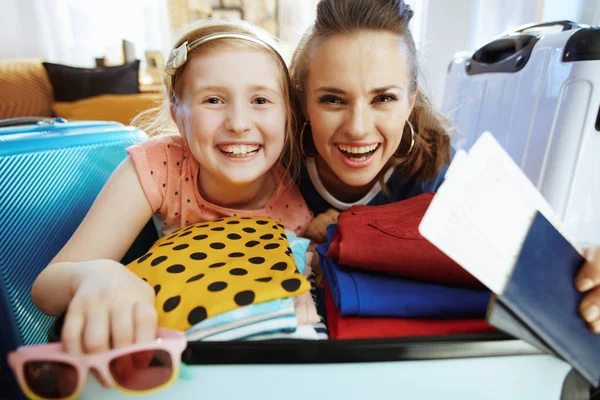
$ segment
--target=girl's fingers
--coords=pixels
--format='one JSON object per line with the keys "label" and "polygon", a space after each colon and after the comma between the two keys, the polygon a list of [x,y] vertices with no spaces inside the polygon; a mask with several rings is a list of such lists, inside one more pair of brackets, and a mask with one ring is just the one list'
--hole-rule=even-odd
{"label": "girl's fingers", "polygon": [[69,306],[66,314],[61,333],[61,340],[67,352],[73,354],[83,354],[82,335],[85,324],[85,317],[84,310],[80,302],[74,299]]}
{"label": "girl's fingers", "polygon": [[100,301],[95,302],[89,301],[86,313],[86,321],[83,334],[83,348],[86,353],[94,353],[106,351],[110,348],[109,342],[110,336],[110,311],[106,305]]}

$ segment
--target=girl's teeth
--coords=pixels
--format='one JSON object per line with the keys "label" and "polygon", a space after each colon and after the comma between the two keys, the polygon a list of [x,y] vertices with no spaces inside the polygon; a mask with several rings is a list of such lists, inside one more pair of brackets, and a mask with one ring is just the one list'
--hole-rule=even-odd
{"label": "girl's teeth", "polygon": [[252,153],[258,151],[259,147],[259,146],[242,145],[238,146],[228,145],[229,146],[224,146],[220,148],[223,152],[236,155],[244,155],[250,153]]}

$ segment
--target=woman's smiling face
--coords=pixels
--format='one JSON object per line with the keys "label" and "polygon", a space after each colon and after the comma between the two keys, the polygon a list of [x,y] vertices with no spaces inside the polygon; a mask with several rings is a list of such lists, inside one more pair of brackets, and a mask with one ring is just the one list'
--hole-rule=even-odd
{"label": "woman's smiling face", "polygon": [[396,35],[387,32],[362,31],[350,34],[336,35],[322,41],[311,56],[309,72],[305,83],[306,103],[306,117],[311,125],[313,138],[318,155],[342,182],[350,186],[364,186],[372,182],[396,151],[402,138],[403,128],[414,106],[415,96],[411,89],[411,80],[407,54],[401,39]]}

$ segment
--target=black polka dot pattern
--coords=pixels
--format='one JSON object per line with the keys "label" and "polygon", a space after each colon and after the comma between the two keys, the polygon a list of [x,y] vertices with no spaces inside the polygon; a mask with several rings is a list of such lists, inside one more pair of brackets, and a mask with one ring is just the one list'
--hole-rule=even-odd
{"label": "black polka dot pattern", "polygon": [[261,264],[265,262],[265,258],[261,257],[251,257],[253,258],[249,258],[248,261],[253,264]]}
{"label": "black polka dot pattern", "polygon": [[[147,253],[127,266],[140,277],[146,279],[155,292],[159,326],[184,331],[210,317],[236,308],[267,301],[295,296],[308,290],[310,285],[295,267],[295,261],[281,225],[270,217],[225,217],[206,223],[194,223],[192,215],[182,215],[182,224],[185,219],[186,226],[158,240]],[[182,204],[187,198],[185,192],[180,192]]]}
{"label": "black polka dot pattern", "polygon": [[210,284],[207,289],[212,292],[216,292],[221,291],[227,288],[228,284],[225,282],[220,282],[222,281],[218,282],[215,282]]}
{"label": "black polka dot pattern", "polygon": [[185,266],[180,264],[176,264],[167,268],[167,272],[172,273],[181,273],[185,271]]}
{"label": "black polka dot pattern", "polygon": [[205,274],[201,273],[199,274],[194,276],[190,278],[185,282],[188,283],[194,282],[199,280],[205,276]]}
{"label": "black polka dot pattern", "polygon": [[241,306],[245,306],[253,303],[255,298],[255,293],[251,290],[248,290],[237,293],[234,297],[234,300],[237,305]]}
{"label": "black polka dot pattern", "polygon": [[190,258],[193,260],[201,261],[207,258],[207,254],[202,252],[195,252],[190,255]]}
{"label": "black polka dot pattern", "polygon": [[269,269],[279,271],[284,271],[287,269],[288,265],[286,262],[279,262],[275,264]]}
{"label": "black polka dot pattern", "polygon": [[157,257],[151,262],[151,266],[156,266],[167,260],[168,257],[166,256],[161,256]]}
{"label": "black polka dot pattern", "polygon": [[296,278],[291,278],[293,279],[288,279],[283,281],[281,285],[286,291],[291,292],[295,291],[299,288],[301,284],[300,280]]}
{"label": "black polka dot pattern", "polygon": [[148,258],[152,256],[152,253],[148,253],[144,255],[137,260],[137,263],[142,263],[148,259]]}
{"label": "black polka dot pattern", "polygon": [[193,326],[194,325],[199,323],[208,318],[207,310],[203,306],[199,306],[192,309],[188,315],[188,323]]}
{"label": "black polka dot pattern", "polygon": [[163,311],[168,313],[169,312],[173,311],[180,303],[181,297],[178,295],[170,298],[165,301],[163,305]]}
{"label": "black polka dot pattern", "polygon": [[235,268],[231,270],[228,272],[232,275],[237,276],[243,276],[248,274],[248,272],[246,269],[242,268]]}

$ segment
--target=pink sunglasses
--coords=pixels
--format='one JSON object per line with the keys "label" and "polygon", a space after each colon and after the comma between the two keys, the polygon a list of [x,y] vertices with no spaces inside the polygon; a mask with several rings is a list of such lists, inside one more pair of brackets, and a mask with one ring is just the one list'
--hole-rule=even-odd
{"label": "pink sunglasses", "polygon": [[8,354],[8,361],[19,382],[21,389],[28,398],[36,400],[57,399],[75,399],[84,386],[89,369],[94,369],[104,383],[128,394],[150,393],[163,388],[174,382],[178,375],[181,356],[187,344],[185,333],[159,328],[157,332],[158,339],[152,342],[133,345],[101,353],[74,355],[65,353],[62,343],[55,343],[21,347]]}

